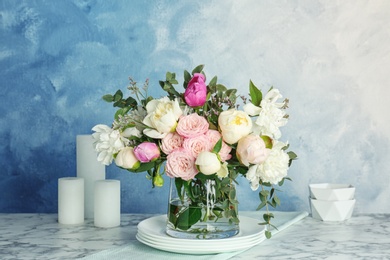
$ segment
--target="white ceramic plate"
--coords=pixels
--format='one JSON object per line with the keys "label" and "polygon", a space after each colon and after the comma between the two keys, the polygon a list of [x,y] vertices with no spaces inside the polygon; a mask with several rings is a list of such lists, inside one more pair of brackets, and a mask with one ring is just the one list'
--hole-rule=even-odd
{"label": "white ceramic plate", "polygon": [[[176,242],[172,243],[169,243],[162,239],[151,238],[142,233],[138,232],[137,235],[139,238],[151,244],[164,246],[169,245],[180,246],[193,249],[201,249],[205,247],[206,246],[210,246],[210,244],[205,245],[207,244],[201,243],[202,244],[196,243],[185,242],[181,243]],[[225,241],[227,242],[220,241],[217,243],[213,243],[212,247],[213,246],[243,246],[249,243],[250,244],[255,244],[260,242],[263,240],[264,236],[263,234],[259,234],[258,236],[251,238],[247,240],[234,241]],[[180,239],[183,240],[187,240],[185,239]]]}
{"label": "white ceramic plate", "polygon": [[158,244],[158,245],[145,240],[136,234],[137,240],[144,244],[157,249],[161,250],[175,253],[188,254],[200,255],[205,254],[211,254],[224,253],[244,250],[252,247],[262,242],[265,238],[261,239],[261,240],[244,244],[237,245],[219,246],[205,246],[197,248],[190,248],[186,246],[169,244],[165,245]]}
{"label": "white ceramic plate", "polygon": [[140,242],[152,247],[162,250],[176,253],[195,254],[207,254],[229,252],[247,249],[265,240],[265,234],[264,236],[265,227],[261,225],[258,225],[259,221],[252,218],[241,216],[240,219],[240,232],[235,236],[229,238],[204,240],[200,239],[182,239],[170,237],[165,233],[166,225],[166,215],[161,215],[144,220],[138,224],[138,233],[136,237]]}

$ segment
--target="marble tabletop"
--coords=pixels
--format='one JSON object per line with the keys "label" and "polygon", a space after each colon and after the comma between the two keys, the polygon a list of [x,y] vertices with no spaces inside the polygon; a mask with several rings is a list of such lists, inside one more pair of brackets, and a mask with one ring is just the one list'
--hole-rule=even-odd
{"label": "marble tabletop", "polygon": [[[324,222],[314,219],[309,216],[277,234],[273,238],[234,256],[234,259],[263,259],[267,258],[280,259],[390,259],[390,214],[365,214],[361,215],[355,215],[347,221],[341,222]],[[136,243],[137,224],[144,219],[154,215],[148,214],[121,214],[121,226],[108,229],[94,227],[92,220],[86,220],[83,225],[73,226],[57,224],[57,214],[0,214],[0,259],[73,259],[82,258],[107,249],[123,246],[129,243]]]}

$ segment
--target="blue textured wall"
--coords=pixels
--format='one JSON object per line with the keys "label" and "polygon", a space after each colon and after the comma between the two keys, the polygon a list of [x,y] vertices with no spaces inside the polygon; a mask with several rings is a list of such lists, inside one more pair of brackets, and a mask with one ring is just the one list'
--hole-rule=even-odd
{"label": "blue textured wall", "polygon": [[[388,71],[390,64],[390,2],[385,0],[371,1],[232,1],[105,1],[101,0],[67,1],[24,1],[2,0],[0,6],[0,212],[57,212],[57,181],[59,177],[76,175],[75,141],[78,134],[89,134],[93,126],[99,123],[110,124],[114,110],[100,98],[104,94],[114,92],[118,87],[125,91],[129,75],[140,82],[149,77],[155,97],[161,94],[157,80],[164,79],[166,71],[177,72],[180,80],[183,69],[189,70],[201,63],[206,64],[205,71],[210,76],[219,75],[219,81],[246,94],[249,78],[265,89],[274,84],[290,101],[290,123],[282,129],[284,141],[289,141],[292,148],[300,157],[289,172],[294,181],[286,185],[282,197],[282,210],[308,209],[308,182],[341,182],[356,185],[356,212],[390,212],[390,166],[390,123],[388,99],[390,95]],[[164,212],[166,207],[167,188],[151,190],[143,174],[131,174],[109,166],[106,177],[122,180],[122,212]],[[257,192],[251,192],[245,180],[240,185],[240,209],[255,209],[257,205]]]}

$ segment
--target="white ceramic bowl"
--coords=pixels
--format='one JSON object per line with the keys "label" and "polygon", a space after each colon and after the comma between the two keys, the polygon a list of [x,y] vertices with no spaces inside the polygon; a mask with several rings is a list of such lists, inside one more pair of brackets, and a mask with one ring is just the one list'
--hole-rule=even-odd
{"label": "white ceramic bowl", "polygon": [[324,200],[329,201],[333,201],[350,200],[354,199],[355,188],[351,185],[347,184],[340,184],[324,183],[321,183],[317,184],[309,184],[310,196],[313,199]]}
{"label": "white ceramic bowl", "polygon": [[313,218],[325,221],[343,221],[351,218],[353,211],[356,200],[330,201],[318,200],[310,198],[310,202],[312,214]]}

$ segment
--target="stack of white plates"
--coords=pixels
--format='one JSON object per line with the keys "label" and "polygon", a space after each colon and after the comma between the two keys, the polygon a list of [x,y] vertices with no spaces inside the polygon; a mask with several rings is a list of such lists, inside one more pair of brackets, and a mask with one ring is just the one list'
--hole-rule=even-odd
{"label": "stack of white plates", "polygon": [[240,232],[233,237],[221,239],[181,239],[168,236],[165,231],[166,230],[167,216],[165,215],[161,215],[144,220],[138,224],[138,231],[136,238],[142,243],[157,249],[171,252],[189,254],[212,254],[237,251],[247,249],[258,244],[264,240],[265,240],[265,229],[263,225],[258,225],[259,221],[252,218],[241,216],[240,219]]}

